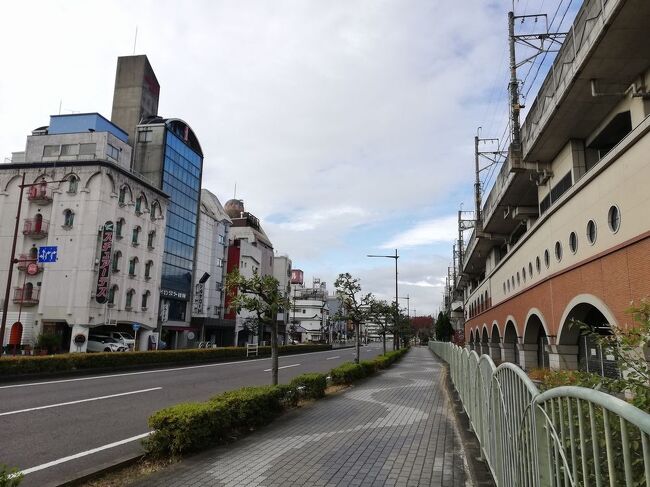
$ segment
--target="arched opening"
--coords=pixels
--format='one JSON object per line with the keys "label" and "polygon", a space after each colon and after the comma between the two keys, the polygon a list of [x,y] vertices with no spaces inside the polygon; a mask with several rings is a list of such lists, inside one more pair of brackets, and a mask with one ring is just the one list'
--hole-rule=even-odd
{"label": "arched opening", "polygon": [[482,335],[481,340],[481,353],[484,354],[489,354],[489,337],[487,329],[487,327],[483,327]]}
{"label": "arched opening", "polygon": [[526,355],[524,365],[526,369],[538,367],[543,368],[549,368],[549,358],[547,348],[548,338],[541,320],[539,316],[535,314],[531,314],[526,324],[524,335],[524,347]]}
{"label": "arched opening", "polygon": [[10,335],[8,345],[12,348],[18,348],[21,343],[23,331],[23,325],[19,322],[15,322],[12,326],[10,331]]}
{"label": "arched opening", "polygon": [[598,344],[597,335],[607,335],[611,334],[610,324],[602,311],[592,304],[583,302],[572,307],[566,315],[559,334],[558,345],[577,346],[577,366],[581,370],[613,378],[619,378],[619,370],[613,355]]}
{"label": "arched opening", "polygon": [[501,349],[500,345],[501,339],[499,329],[497,323],[494,323],[492,327],[492,333],[490,339],[490,355],[493,361],[501,363]]}
{"label": "arched opening", "polygon": [[33,283],[29,282],[25,284],[24,290],[23,301],[28,301],[32,299],[33,297]]}
{"label": "arched opening", "polygon": [[37,213],[34,218],[34,229],[35,233],[40,233],[42,228],[42,226],[43,218],[41,213]]}
{"label": "arched opening", "polygon": [[470,332],[469,338],[469,342],[468,342],[470,350],[474,350],[475,349],[474,338],[474,332],[472,329]]}
{"label": "arched opening", "polygon": [[481,352],[480,337],[480,333],[478,329],[477,328],[474,332],[474,349],[480,356]]}
{"label": "arched opening", "polygon": [[509,320],[506,324],[503,339],[505,355],[505,360],[518,364],[520,364],[519,357],[519,350],[517,346],[518,337],[516,328],[513,322]]}

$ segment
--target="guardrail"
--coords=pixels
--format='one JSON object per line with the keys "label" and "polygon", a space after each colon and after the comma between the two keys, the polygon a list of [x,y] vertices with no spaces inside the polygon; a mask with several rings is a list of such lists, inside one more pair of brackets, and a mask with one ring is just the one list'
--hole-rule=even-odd
{"label": "guardrail", "polygon": [[503,363],[497,368],[491,358],[449,343],[430,342],[430,349],[449,364],[450,376],[481,446],[482,454],[498,486],[606,486],[650,486],[650,415],[614,396],[592,389],[580,387],[558,387],[541,393],[523,370],[513,363]]}

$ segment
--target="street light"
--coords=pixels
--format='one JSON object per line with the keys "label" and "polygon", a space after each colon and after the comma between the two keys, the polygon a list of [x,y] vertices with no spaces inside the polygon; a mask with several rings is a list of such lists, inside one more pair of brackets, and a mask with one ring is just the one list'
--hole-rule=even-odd
{"label": "street light", "polygon": [[395,345],[397,339],[397,332],[399,316],[399,309],[398,298],[399,300],[398,291],[398,259],[399,257],[397,248],[394,255],[367,255],[367,257],[376,258],[390,258],[395,260],[395,310],[395,322],[394,345]]}

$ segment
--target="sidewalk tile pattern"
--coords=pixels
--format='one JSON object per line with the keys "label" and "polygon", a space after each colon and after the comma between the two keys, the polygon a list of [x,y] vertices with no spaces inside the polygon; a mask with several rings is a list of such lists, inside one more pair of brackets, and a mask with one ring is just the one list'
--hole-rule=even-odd
{"label": "sidewalk tile pattern", "polygon": [[414,349],[389,370],[348,390],[343,394],[325,399],[281,417],[271,425],[229,446],[215,449],[186,459],[169,469],[154,474],[139,485],[143,487],[254,486],[465,486],[465,478],[463,452],[454,428],[453,416],[444,386],[441,363],[424,346]]}

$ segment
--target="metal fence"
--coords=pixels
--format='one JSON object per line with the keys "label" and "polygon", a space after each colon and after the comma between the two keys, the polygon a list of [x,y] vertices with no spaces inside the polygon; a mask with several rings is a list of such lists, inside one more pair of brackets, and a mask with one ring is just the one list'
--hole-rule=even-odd
{"label": "metal fence", "polygon": [[430,342],[430,349],[448,363],[452,382],[457,390],[472,427],[480,443],[483,456],[498,486],[597,486],[650,486],[650,415],[618,398],[593,389],[578,387],[557,387],[541,393],[523,370],[513,363],[504,363],[497,367],[488,355],[481,355],[449,343]]}

